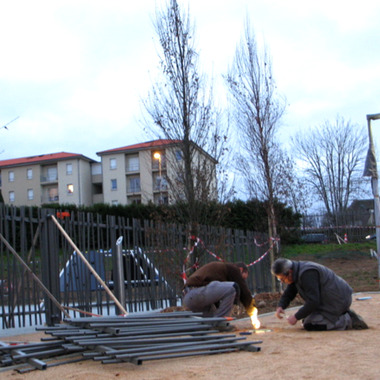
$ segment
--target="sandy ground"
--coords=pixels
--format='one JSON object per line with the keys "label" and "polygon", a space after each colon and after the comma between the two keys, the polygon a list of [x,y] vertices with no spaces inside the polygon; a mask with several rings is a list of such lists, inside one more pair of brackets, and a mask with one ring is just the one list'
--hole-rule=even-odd
{"label": "sandy ground", "polygon": [[[273,331],[257,334],[247,335],[248,340],[262,340],[260,352],[249,352],[241,351],[233,353],[152,361],[145,362],[138,366],[130,363],[104,364],[91,360],[20,374],[14,370],[0,371],[0,379],[5,380],[82,379],[100,380],[113,379],[149,380],[168,379],[172,380],[189,379],[205,380],[228,379],[282,379],[286,378],[309,379],[375,379],[380,380],[380,293],[363,293],[354,295],[352,308],[364,318],[370,327],[368,330],[335,331],[331,332],[308,332],[303,330],[300,324],[291,327],[285,320],[278,320],[272,313],[260,317],[262,326]],[[24,341],[31,342],[40,340],[42,333],[0,338],[4,342]],[[251,329],[250,322],[246,319],[233,322],[238,329],[235,334]],[[368,300],[357,300],[358,297],[371,296]]]}

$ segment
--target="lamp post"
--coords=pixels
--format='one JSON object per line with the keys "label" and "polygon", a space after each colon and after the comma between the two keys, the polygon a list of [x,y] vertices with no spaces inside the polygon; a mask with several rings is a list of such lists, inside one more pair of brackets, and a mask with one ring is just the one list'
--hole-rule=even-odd
{"label": "lamp post", "polygon": [[162,167],[161,162],[162,158],[160,153],[159,152],[155,152],[153,156],[154,158],[158,160],[159,170],[159,180],[160,178],[159,185],[159,204],[161,204],[162,198],[161,192],[162,172]]}
{"label": "lamp post", "polygon": [[364,176],[371,176],[371,181],[372,191],[374,198],[375,223],[376,231],[377,257],[378,261],[378,279],[380,279],[380,206],[378,184],[378,177],[376,157],[373,141],[371,125],[371,121],[380,119],[380,113],[376,114],[367,115],[368,130],[369,138],[369,148],[366,160],[364,172]]}

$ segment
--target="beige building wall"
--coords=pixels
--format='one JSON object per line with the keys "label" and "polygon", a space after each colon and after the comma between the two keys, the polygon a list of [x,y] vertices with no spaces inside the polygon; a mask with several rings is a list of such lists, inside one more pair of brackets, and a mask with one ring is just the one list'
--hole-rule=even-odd
{"label": "beige building wall", "polygon": [[[3,167],[0,171],[2,181],[0,187],[5,203],[18,206],[27,205],[31,206],[51,203],[72,204],[88,206],[96,203],[115,204],[125,205],[133,202],[150,203],[167,202],[174,203],[176,198],[171,193],[166,178],[177,179],[178,175],[178,169],[181,165],[181,160],[177,154],[178,149],[176,145],[169,146],[164,144],[148,147],[143,144],[141,150],[134,146],[130,149],[101,152],[101,162],[95,162],[79,155],[51,160],[42,159],[30,165],[24,162],[12,167]],[[194,167],[199,159],[206,159],[210,165],[216,165],[209,157],[199,150],[194,157]],[[217,198],[216,185],[216,177],[214,173],[209,191]],[[152,156],[158,151],[161,155],[161,174],[162,180],[160,181],[159,160]],[[9,195],[12,191],[14,195],[14,201],[10,202]],[[13,181],[9,181],[9,172],[13,172]],[[183,191],[179,182],[178,192]],[[30,178],[27,177],[28,170],[32,174]]]}
{"label": "beige building wall", "polygon": [[139,151],[140,171],[141,195],[141,202],[146,205],[148,202],[153,200],[153,187],[152,164],[152,156],[153,154],[151,150]]}
{"label": "beige building wall", "polygon": [[[89,162],[84,160],[74,158],[69,160],[60,161],[57,163],[58,177],[58,182],[59,202],[63,204],[67,203],[88,206],[92,204],[91,173],[91,167]],[[69,167],[72,170],[68,170]]]}
{"label": "beige building wall", "polygon": [[[124,153],[116,153],[108,155],[102,156],[103,189],[104,199],[104,203],[111,204],[126,204],[127,195],[126,194],[126,185],[125,162]],[[116,181],[117,188],[112,188],[113,180],[117,180]]]}
{"label": "beige building wall", "polygon": [[[42,194],[41,189],[40,182],[41,170],[39,165],[30,165],[32,166],[28,166],[25,168],[26,188],[27,193],[26,202],[22,204],[24,204],[28,206],[33,206],[40,205],[41,203]],[[33,189],[33,199],[29,199],[28,196],[28,191],[29,189]],[[32,174],[32,178],[28,178],[27,175],[30,170]]]}
{"label": "beige building wall", "polygon": [[91,188],[92,200],[92,204],[103,203],[104,203],[103,185],[102,164],[100,163],[92,163],[91,166]]}
{"label": "beige building wall", "polygon": [[[17,206],[39,206],[43,204],[54,203],[68,203],[88,206],[92,204],[92,194],[91,165],[89,160],[75,158],[55,162],[43,163],[37,163],[30,165],[22,165],[1,169],[1,175],[2,179],[1,190],[5,203]],[[71,164],[71,173],[67,173],[67,165]],[[12,171],[14,180],[10,182],[9,175]],[[11,191],[14,195],[14,201],[9,200]],[[69,191],[69,186],[72,191]]]}
{"label": "beige building wall", "polygon": [[[41,197],[40,182],[40,174],[39,165],[29,165],[31,166],[14,167],[1,170],[2,181],[2,185],[1,189],[4,200],[5,203],[17,206],[26,205],[30,206],[39,205]],[[9,178],[10,172],[13,173],[14,180],[10,182]],[[10,202],[10,194],[12,191],[14,195],[14,201]],[[28,194],[28,190],[32,190],[32,196],[29,200]],[[28,178],[28,173],[31,173],[31,178]]]}

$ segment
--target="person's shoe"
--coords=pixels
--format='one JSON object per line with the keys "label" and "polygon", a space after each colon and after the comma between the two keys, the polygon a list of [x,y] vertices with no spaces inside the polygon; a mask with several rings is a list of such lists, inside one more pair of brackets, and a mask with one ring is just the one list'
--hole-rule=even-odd
{"label": "person's shoe", "polygon": [[352,329],[362,330],[363,329],[368,329],[368,326],[360,315],[359,315],[352,310],[350,309],[348,312],[349,316],[350,315],[352,322]]}

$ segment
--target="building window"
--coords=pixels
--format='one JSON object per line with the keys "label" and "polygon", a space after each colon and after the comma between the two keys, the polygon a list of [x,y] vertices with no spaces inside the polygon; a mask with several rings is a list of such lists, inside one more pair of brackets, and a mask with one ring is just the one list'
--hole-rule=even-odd
{"label": "building window", "polygon": [[161,194],[155,194],[154,197],[154,203],[157,204],[168,204],[169,202],[168,195],[159,193]]}
{"label": "building window", "polygon": [[116,200],[112,200],[111,203],[112,205],[117,206],[118,205],[118,201]]}
{"label": "building window", "polygon": [[143,203],[141,201],[141,196],[139,195],[135,195],[133,196],[128,196],[127,200],[128,204],[139,204]]}
{"label": "building window", "polygon": [[154,177],[154,188],[153,186],[154,191],[159,191],[166,190],[168,189],[168,185],[165,174],[160,177],[159,175],[155,174]]}
{"label": "building window", "polygon": [[13,171],[9,171],[8,176],[9,182],[14,182],[15,178],[14,172]]}
{"label": "building window", "polygon": [[67,163],[66,166],[66,175],[72,175],[72,163]]}
{"label": "building window", "polygon": [[181,150],[176,150],[175,152],[175,156],[177,161],[181,161],[183,158],[183,154]]}
{"label": "building window", "polygon": [[33,189],[29,189],[28,188],[27,193],[28,200],[33,200],[34,198],[34,191]]}
{"label": "building window", "polygon": [[91,174],[94,175],[98,175],[102,174],[102,169],[101,164],[93,164],[91,167]]}
{"label": "building window", "polygon": [[111,158],[110,161],[110,170],[115,170],[117,167],[116,160],[115,158]]}
{"label": "building window", "polygon": [[68,184],[67,186],[67,190],[68,194],[72,194],[74,192],[74,188],[73,184]]}
{"label": "building window", "polygon": [[58,201],[59,199],[58,192],[58,188],[54,187],[55,188],[49,188],[48,191],[48,200],[51,201]]}
{"label": "building window", "polygon": [[127,156],[127,158],[126,171],[129,172],[139,171],[139,159],[138,155],[130,155],[132,156]]}
{"label": "building window", "polygon": [[141,190],[140,181],[140,177],[138,176],[128,177],[128,187],[127,192],[140,192]]}
{"label": "building window", "polygon": [[31,169],[27,169],[27,179],[30,180],[33,178],[33,170]]}
{"label": "building window", "polygon": [[49,167],[51,168],[47,168],[47,181],[57,181],[58,177],[58,172],[56,167]]}
{"label": "building window", "polygon": [[165,169],[166,167],[166,157],[164,152],[154,152],[152,158],[152,168],[153,170]]}
{"label": "building window", "polygon": [[15,195],[14,191],[10,191],[9,194],[9,202],[11,202],[11,203],[15,201]]}
{"label": "building window", "polygon": [[111,191],[113,191],[117,190],[117,179],[111,179]]}

